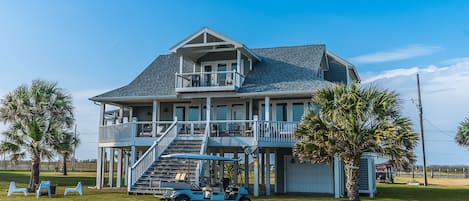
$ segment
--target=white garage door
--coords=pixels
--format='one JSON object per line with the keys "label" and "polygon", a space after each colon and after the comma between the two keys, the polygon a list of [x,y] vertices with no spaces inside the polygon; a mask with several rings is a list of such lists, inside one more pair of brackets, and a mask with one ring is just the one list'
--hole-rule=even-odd
{"label": "white garage door", "polygon": [[324,193],[333,193],[333,171],[332,164],[312,164],[309,162],[301,163],[296,158],[292,164],[292,156],[285,156],[285,169],[286,192],[301,192]]}

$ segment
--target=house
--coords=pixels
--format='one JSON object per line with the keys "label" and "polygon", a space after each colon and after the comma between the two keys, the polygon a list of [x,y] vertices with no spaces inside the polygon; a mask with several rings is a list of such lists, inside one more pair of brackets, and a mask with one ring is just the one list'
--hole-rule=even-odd
{"label": "house", "polygon": [[[174,153],[200,153],[239,158],[242,162],[234,164],[234,172],[231,178],[223,179],[227,183],[247,185],[251,176],[248,171],[253,171],[253,184],[250,189],[254,195],[277,193],[317,193],[328,194],[339,197],[344,195],[344,170],[342,162],[336,159],[327,164],[302,163],[291,155],[295,140],[292,136],[305,111],[316,108],[310,102],[312,90],[340,82],[345,83],[360,82],[359,76],[354,66],[326,49],[326,45],[310,45],[251,49],[235,40],[205,27],[171,47],[170,54],[159,56],[139,75],[127,85],[89,99],[99,104],[101,108],[99,130],[98,159],[96,183],[98,189],[105,186],[120,187],[127,186],[128,192],[141,193],[153,193],[158,181],[172,180],[178,171],[186,171],[189,179],[197,183],[221,181],[224,177],[225,164],[210,164],[199,162],[191,166],[161,158],[161,154]],[[374,195],[376,189],[374,175],[374,160],[372,156],[363,155],[360,176],[360,192]],[[105,174],[109,175],[105,185],[104,180]],[[270,176],[274,175],[273,184]],[[118,108],[112,111],[110,107]]]}

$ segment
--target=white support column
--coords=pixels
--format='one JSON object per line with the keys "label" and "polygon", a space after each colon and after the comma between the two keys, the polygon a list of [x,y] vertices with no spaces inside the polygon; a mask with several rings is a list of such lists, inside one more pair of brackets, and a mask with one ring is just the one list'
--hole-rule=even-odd
{"label": "white support column", "polygon": [[104,121],[105,111],[105,103],[101,103],[100,108],[100,115],[99,122],[99,126],[101,126],[105,125],[105,119]]}
{"label": "white support column", "polygon": [[241,73],[241,52],[238,48],[237,53],[237,72],[240,73]]}
{"label": "white support column", "polygon": [[128,119],[129,117],[128,122],[133,122],[132,118],[133,116],[133,109],[131,106],[129,109],[129,115]]}
{"label": "white support column", "polygon": [[193,73],[197,72],[196,71],[196,63],[193,63]]}
{"label": "white support column", "polygon": [[244,180],[245,178],[244,184],[246,189],[249,189],[249,156],[246,152],[244,155]]}
{"label": "white support column", "polygon": [[122,124],[123,123],[124,115],[124,107],[125,106],[121,105],[119,111],[118,124]]}
{"label": "white support column", "polygon": [[136,148],[135,146],[131,146],[130,162],[130,166],[133,166],[135,164],[136,156]]}
{"label": "white support column", "polygon": [[180,75],[183,71],[183,64],[184,60],[182,54],[180,57],[179,71]]}
{"label": "white support column", "polygon": [[373,167],[374,169],[371,157],[367,159],[368,171],[368,180],[369,196],[370,198],[374,198],[374,184]]}
{"label": "white support column", "polygon": [[97,165],[97,169],[96,174],[97,172],[96,179],[96,187],[97,189],[101,189],[102,187],[103,169],[103,162],[102,164],[103,158],[103,149],[104,148],[98,147],[98,152]]}
{"label": "white support column", "polygon": [[158,106],[158,102],[157,100],[153,100],[152,115],[152,137],[156,137],[157,131],[156,124],[157,118]]}
{"label": "white support column", "polygon": [[278,161],[278,157],[277,159],[278,153],[278,149],[277,147],[274,151],[274,159],[275,173],[275,177],[274,192],[276,193],[280,192],[278,190],[278,182],[279,184],[278,178],[278,174],[277,176],[278,172],[277,165],[279,164]]}
{"label": "white support column", "polygon": [[255,156],[253,159],[254,177],[254,182],[253,193],[254,197],[258,197],[259,195],[259,160],[259,153],[257,152],[256,151]]}
{"label": "white support column", "polygon": [[209,96],[207,96],[206,101],[206,118],[207,124],[209,124],[211,119],[211,97]]}
{"label": "white support column", "polygon": [[119,188],[121,187],[122,175],[122,150],[120,147],[117,151],[117,160],[118,158],[117,165],[117,174],[116,183],[116,187]]}
{"label": "white support column", "polygon": [[270,194],[270,150],[267,148],[265,152],[265,182],[265,186],[266,196],[269,196]]}
{"label": "white support column", "polygon": [[270,121],[270,97],[267,97],[266,95],[264,103],[265,105],[265,118],[264,116],[265,121]]}
{"label": "white support column", "polygon": [[232,154],[234,154],[234,160],[235,158],[234,167],[234,175],[233,173],[234,177],[231,179],[233,179],[233,183],[236,185],[238,185],[238,175],[239,167],[238,152],[236,151]]}
{"label": "white support column", "polygon": [[251,99],[253,98],[249,99],[249,119],[252,120],[253,120],[253,99]]}
{"label": "white support column", "polygon": [[127,151],[125,151],[124,154],[124,185],[127,185],[128,181],[128,177],[129,161],[129,156]]}
{"label": "white support column", "polygon": [[109,157],[110,155],[109,166],[109,175],[108,179],[109,183],[109,187],[113,187],[113,176],[114,160],[114,149],[112,148],[110,148],[110,152]]}
{"label": "white support column", "polygon": [[252,70],[252,59],[249,59],[249,68],[251,72]]}
{"label": "white support column", "polygon": [[340,164],[339,158],[335,156],[333,160],[334,160],[333,165],[334,163],[334,196],[335,198],[339,198],[341,197],[340,192],[340,166],[339,162]]}

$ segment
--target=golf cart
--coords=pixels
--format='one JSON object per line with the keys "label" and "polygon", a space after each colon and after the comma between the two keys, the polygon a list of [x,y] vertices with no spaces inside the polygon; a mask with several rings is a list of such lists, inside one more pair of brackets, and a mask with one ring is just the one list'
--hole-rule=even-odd
{"label": "golf cart", "polygon": [[[251,201],[248,197],[248,191],[243,187],[236,185],[229,185],[225,187],[216,186],[216,184],[210,184],[210,182],[200,184],[200,186],[192,181],[191,183],[189,180],[188,188],[183,187],[179,188],[179,187],[166,188],[166,192],[162,196],[158,196],[161,200],[170,201],[206,201],[210,200],[223,201]],[[216,156],[209,155],[195,154],[183,153],[185,154],[172,154],[160,156],[163,158],[172,158],[188,160],[190,165],[190,160],[194,160],[198,161],[202,160],[213,161],[223,161],[232,162],[237,160],[228,158]],[[218,185],[222,185],[219,182]]]}

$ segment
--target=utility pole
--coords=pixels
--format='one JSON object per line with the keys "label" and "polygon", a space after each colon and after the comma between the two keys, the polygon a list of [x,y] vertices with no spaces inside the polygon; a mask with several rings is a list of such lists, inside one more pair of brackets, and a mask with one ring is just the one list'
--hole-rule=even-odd
{"label": "utility pole", "polygon": [[418,72],[416,76],[417,78],[418,96],[418,104],[420,123],[421,137],[422,143],[423,161],[423,166],[424,182],[424,186],[427,186],[428,184],[427,178],[426,163],[425,144],[424,137],[423,118],[423,112],[421,100],[421,96],[420,83],[419,75]]}
{"label": "utility pole", "polygon": [[76,147],[77,131],[77,126],[75,123],[74,133],[74,137],[73,152],[72,160],[71,161],[72,171],[75,171],[76,160],[75,157],[76,157],[75,154]]}

